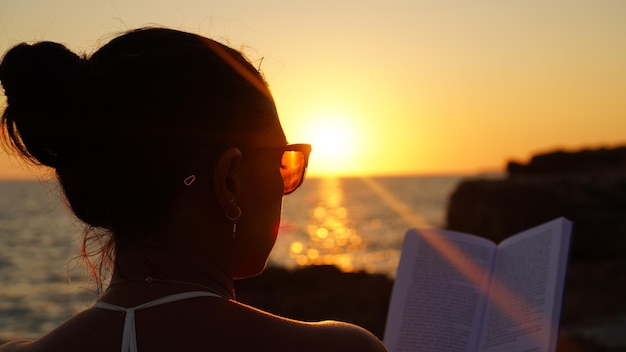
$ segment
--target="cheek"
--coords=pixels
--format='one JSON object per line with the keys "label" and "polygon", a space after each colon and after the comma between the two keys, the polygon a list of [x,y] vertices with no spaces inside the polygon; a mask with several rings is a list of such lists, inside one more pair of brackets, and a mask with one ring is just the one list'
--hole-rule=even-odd
{"label": "cheek", "polygon": [[238,232],[236,242],[237,257],[243,262],[239,264],[248,269],[243,271],[251,272],[259,269],[262,270],[275,243],[279,229],[282,206],[283,184],[279,169],[274,172],[257,173],[254,178],[255,182],[249,183],[243,191],[248,195],[242,205],[243,214],[238,226]]}
{"label": "cheek", "polygon": [[272,226],[278,229],[282,207],[284,184],[280,173],[280,169],[278,167],[270,171],[265,175],[263,184],[258,186],[258,192],[259,198],[257,199],[258,203],[257,203],[263,211],[267,217],[267,220],[272,222]]}
{"label": "cheek", "polygon": [[235,256],[236,260],[235,269],[235,276],[240,278],[254,276],[258,275],[265,269],[268,258],[275,243],[277,238],[280,216],[274,216],[274,213],[269,213],[269,206],[253,216],[246,217],[240,224],[241,232],[238,231],[235,240]]}
{"label": "cheek", "polygon": [[254,192],[261,201],[271,202],[282,198],[284,189],[284,185],[280,169],[280,162],[273,156],[259,159],[253,170],[250,171]]}

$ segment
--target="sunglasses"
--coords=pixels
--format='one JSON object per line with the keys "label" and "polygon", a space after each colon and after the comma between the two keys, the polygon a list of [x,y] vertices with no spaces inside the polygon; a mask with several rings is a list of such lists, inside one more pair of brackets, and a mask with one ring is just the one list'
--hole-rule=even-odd
{"label": "sunglasses", "polygon": [[[249,149],[252,151],[278,151],[282,152],[280,171],[283,181],[284,188],[282,193],[285,195],[291,194],[300,187],[304,180],[306,169],[308,165],[309,156],[312,149],[310,144],[292,144],[280,147],[268,147]],[[196,179],[196,175],[190,175],[182,181],[186,186],[190,186]]]}
{"label": "sunglasses", "polygon": [[283,181],[284,188],[283,193],[285,195],[292,193],[300,187],[303,182],[307,166],[310,153],[312,148],[310,144],[293,144],[280,147],[275,147],[259,148],[253,149],[261,151],[267,150],[272,151],[282,151],[282,157],[280,167],[280,171]]}

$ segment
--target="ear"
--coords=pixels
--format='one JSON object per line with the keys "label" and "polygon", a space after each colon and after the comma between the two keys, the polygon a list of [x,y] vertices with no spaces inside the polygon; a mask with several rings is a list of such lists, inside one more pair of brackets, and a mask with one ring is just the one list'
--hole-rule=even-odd
{"label": "ear", "polygon": [[239,178],[238,173],[240,166],[242,155],[241,151],[237,148],[229,148],[218,159],[214,170],[213,181],[215,194],[219,205],[226,211],[233,207],[233,202],[239,190]]}

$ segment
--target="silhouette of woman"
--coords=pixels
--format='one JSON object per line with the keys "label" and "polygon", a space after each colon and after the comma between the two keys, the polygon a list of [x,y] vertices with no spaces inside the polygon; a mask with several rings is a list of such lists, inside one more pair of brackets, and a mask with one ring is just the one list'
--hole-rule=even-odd
{"label": "silhouette of woman", "polygon": [[89,57],[80,57],[58,43],[19,44],[7,52],[0,66],[0,78],[8,103],[2,117],[3,141],[28,160],[54,169],[72,212],[86,225],[83,249],[87,257],[89,245],[99,243],[97,259],[89,261],[101,288],[108,271],[111,279],[95,306],[74,316],[55,330],[35,341],[16,341],[0,347],[0,351],[118,351],[170,351],[182,350],[241,351],[385,351],[380,341],[364,329],[341,322],[306,323],[282,318],[236,302],[232,280],[261,274],[275,241],[280,220],[282,197],[296,190],[302,184],[311,148],[303,144],[289,145],[281,127],[271,93],[261,75],[239,52],[212,40],[194,34],[162,28],[144,28],[125,33],[109,42]]}

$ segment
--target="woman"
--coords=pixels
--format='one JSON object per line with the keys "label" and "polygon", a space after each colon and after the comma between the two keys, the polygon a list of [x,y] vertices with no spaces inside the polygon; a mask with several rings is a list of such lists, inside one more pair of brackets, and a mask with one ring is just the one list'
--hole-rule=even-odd
{"label": "woman", "polygon": [[210,351],[384,351],[383,345],[371,333],[350,324],[335,322],[307,323],[285,319],[235,302],[232,280],[261,274],[277,235],[283,195],[293,192],[302,183],[310,149],[309,145],[288,145],[280,124],[272,97],[262,76],[237,51],[198,35],[166,29],[151,28],[131,31],[111,41],[88,58],[79,57],[60,44],[43,42],[32,45],[20,44],[6,54],[0,66],[0,79],[9,103],[2,118],[4,142],[30,161],[54,168],[72,212],[87,225],[83,251],[86,258],[95,250],[100,260],[88,262],[102,285],[102,272],[112,267],[110,283],[94,307],[77,315],[47,335],[33,342],[14,342],[0,347],[0,351],[118,351],[165,351],[205,350]]}

